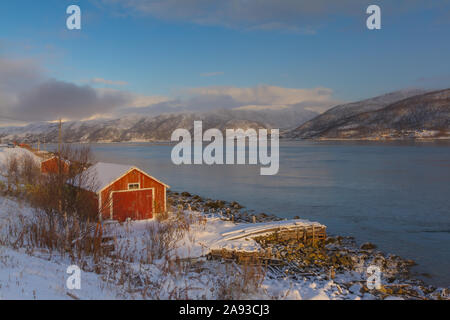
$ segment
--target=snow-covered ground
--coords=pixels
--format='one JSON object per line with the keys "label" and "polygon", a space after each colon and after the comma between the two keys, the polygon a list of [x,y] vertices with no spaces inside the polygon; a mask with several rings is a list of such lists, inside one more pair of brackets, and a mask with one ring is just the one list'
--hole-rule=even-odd
{"label": "snow-covered ground", "polygon": [[[100,279],[100,275],[90,272],[83,272],[81,290],[67,290],[66,283],[68,276],[67,269],[71,264],[69,260],[65,259],[50,259],[49,255],[38,251],[31,254],[23,248],[15,249],[0,245],[0,299],[27,299],[112,299],[116,298],[119,293],[117,288],[109,286]],[[25,204],[22,204],[12,199],[0,197],[0,244],[8,235],[8,226],[17,223],[21,217],[28,218],[33,217],[33,210]]]}
{"label": "snow-covered ground", "polygon": [[[81,278],[82,290],[70,290],[65,286],[69,275],[65,272],[71,263],[67,257],[49,256],[48,252],[36,250],[31,253],[22,248],[14,249],[0,245],[0,299],[140,299],[144,297],[132,290],[125,289],[123,285],[111,280],[117,276],[106,272],[99,274],[83,271]],[[170,276],[163,272],[165,262],[161,260],[149,265],[138,263],[131,264],[130,270],[143,273],[161,287],[158,298],[169,299],[175,286],[190,288],[187,296],[192,299],[216,299],[220,290],[218,283],[240,282],[239,273],[232,279],[220,279],[231,276],[225,272],[227,267],[217,261],[204,261],[200,272],[190,270],[177,276]],[[321,279],[306,279],[294,281],[288,278],[273,278],[266,276],[253,290],[240,297],[251,299],[331,299],[335,298],[360,299],[357,295],[339,287],[333,280]],[[200,223],[193,225],[191,229],[177,244],[175,255],[184,258],[198,258],[205,254],[210,246],[224,246],[228,236],[250,231],[248,224],[237,224],[214,217],[208,217],[204,224]],[[118,237],[119,246],[125,242],[138,244],[138,252],[145,247],[145,234],[156,221],[150,220],[113,226],[114,231]],[[13,199],[0,198],[0,239],[7,235],[7,225],[16,221],[20,216],[29,217],[33,216],[33,210],[25,204],[21,204]],[[254,242],[244,237],[231,241],[232,246],[249,248]],[[199,213],[185,212],[189,215],[196,215]],[[364,298],[373,298],[370,294]],[[264,227],[271,226],[266,223]],[[253,231],[256,226],[252,225]]]}
{"label": "snow-covered ground", "polygon": [[4,147],[0,147],[0,164],[4,164],[8,158],[8,157],[15,156],[19,158],[22,157],[26,156],[30,156],[31,157],[37,161],[39,161],[39,157],[35,156],[33,153],[26,149],[18,147],[12,148]]}
{"label": "snow-covered ground", "polygon": [[25,157],[31,157],[35,162],[38,166],[40,163],[40,158],[28,150],[23,148],[17,147],[16,148],[0,147],[0,175],[5,173],[5,167],[9,159],[15,158],[19,159],[23,159]]}
{"label": "snow-covered ground", "polygon": [[48,300],[73,299],[114,299],[118,296],[113,287],[109,287],[101,280],[99,275],[91,272],[83,272],[81,279],[81,290],[68,290],[66,286],[66,281],[69,276],[66,272],[69,265],[50,261],[8,248],[0,246],[0,300],[4,299],[13,300],[19,299],[22,300],[44,299]]}

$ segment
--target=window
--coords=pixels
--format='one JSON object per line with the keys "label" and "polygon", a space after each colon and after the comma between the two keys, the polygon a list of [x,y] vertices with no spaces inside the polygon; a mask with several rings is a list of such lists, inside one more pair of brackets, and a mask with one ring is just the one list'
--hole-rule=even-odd
{"label": "window", "polygon": [[135,190],[140,189],[140,184],[138,183],[131,183],[129,184],[128,185],[128,190]]}

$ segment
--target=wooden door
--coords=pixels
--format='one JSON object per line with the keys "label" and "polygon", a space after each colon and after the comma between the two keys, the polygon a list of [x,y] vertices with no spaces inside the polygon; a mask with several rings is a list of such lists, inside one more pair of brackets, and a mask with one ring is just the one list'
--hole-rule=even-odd
{"label": "wooden door", "polygon": [[150,219],[153,217],[153,189],[142,189],[140,190],[131,190],[120,192],[113,192],[113,219],[122,222],[129,218],[133,220],[137,220]]}

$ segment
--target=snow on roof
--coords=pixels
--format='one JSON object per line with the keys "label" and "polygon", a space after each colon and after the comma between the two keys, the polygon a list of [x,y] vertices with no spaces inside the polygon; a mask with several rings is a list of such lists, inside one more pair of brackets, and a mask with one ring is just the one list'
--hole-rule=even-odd
{"label": "snow on roof", "polygon": [[96,181],[96,187],[94,191],[98,192],[129,171],[135,167],[128,165],[117,164],[111,163],[106,163],[100,162],[88,168],[86,172],[87,176],[91,176],[95,177]]}
{"label": "snow on roof", "polygon": [[169,186],[149,175],[143,171],[136,167],[130,165],[126,165],[100,162],[87,169],[85,173],[87,177],[92,176],[96,179],[95,188],[96,189],[92,191],[98,192],[100,191],[128,172],[133,169],[139,170],[153,179],[167,187]]}

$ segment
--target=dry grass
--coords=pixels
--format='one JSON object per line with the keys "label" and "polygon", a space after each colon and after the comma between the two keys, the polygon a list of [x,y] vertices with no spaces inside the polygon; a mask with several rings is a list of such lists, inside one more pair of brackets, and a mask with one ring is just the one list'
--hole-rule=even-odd
{"label": "dry grass", "polygon": [[226,277],[219,278],[217,281],[217,299],[222,300],[234,300],[247,299],[249,295],[259,290],[260,287],[266,276],[266,271],[264,267],[247,264],[241,265],[231,263],[225,265],[225,273]]}
{"label": "dry grass", "polygon": [[45,252],[51,256],[56,255],[70,257],[72,262],[77,264],[82,265],[92,258],[97,261],[105,255],[102,249],[101,242],[101,235],[93,229],[91,224],[73,217],[64,218],[59,216],[50,216],[37,212],[32,218],[20,217],[7,227],[6,234],[0,241],[3,245],[7,245],[17,250],[22,248],[31,254],[36,251]]}

